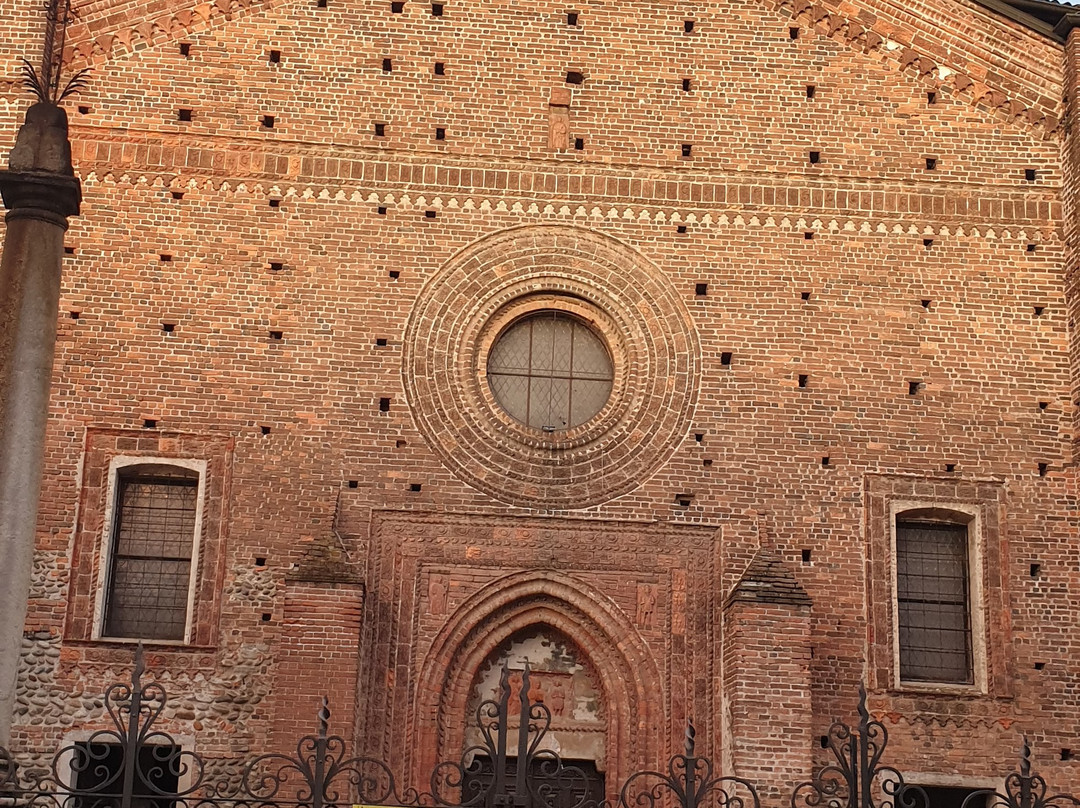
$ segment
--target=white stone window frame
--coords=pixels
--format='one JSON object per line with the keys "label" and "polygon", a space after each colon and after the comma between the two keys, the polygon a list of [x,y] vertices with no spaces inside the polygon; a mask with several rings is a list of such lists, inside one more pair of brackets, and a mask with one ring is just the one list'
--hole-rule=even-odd
{"label": "white stone window frame", "polygon": [[[91,742],[110,743],[119,743],[103,733],[111,730],[99,729],[73,729],[64,734],[55,758],[55,771],[64,780],[57,784],[57,800],[60,805],[67,805],[67,799],[76,785],[74,781],[76,774],[72,769],[72,765],[75,749],[78,744]],[[182,794],[193,787],[198,773],[195,766],[188,766],[178,779],[177,791]],[[194,735],[169,735],[174,745],[185,754],[194,754],[196,739]],[[177,800],[178,806],[183,800]]]}
{"label": "white stone window frame", "polygon": [[[890,551],[888,560],[890,585],[892,625],[893,677],[892,685],[896,690],[926,693],[987,695],[988,691],[987,631],[985,598],[983,589],[984,557],[981,509],[979,504],[920,500],[892,500],[889,505],[889,531]],[[973,680],[972,684],[942,682],[908,681],[901,679],[901,663],[897,555],[897,520],[966,526],[967,530],[968,574],[969,599],[968,606],[971,623],[971,652]],[[966,519],[956,519],[957,514]]]}
{"label": "white stone window frame", "polygon": [[[197,591],[206,480],[207,460],[153,456],[125,456],[112,457],[109,465],[105,507],[95,601],[92,640],[151,645],[186,645],[191,644]],[[183,639],[173,640],[126,637],[112,637],[104,633],[105,613],[109,580],[121,472],[125,469],[145,465],[162,466],[194,471],[198,474],[195,520],[184,634]]]}
{"label": "white stone window frame", "polygon": [[[953,774],[945,774],[938,772],[911,773],[904,771],[903,776],[906,785],[937,787],[962,788],[973,790],[984,790],[991,789],[1000,793],[1006,793],[1006,787],[1005,778],[981,777]],[[993,797],[988,795],[983,804],[988,808],[993,808],[996,803]]]}

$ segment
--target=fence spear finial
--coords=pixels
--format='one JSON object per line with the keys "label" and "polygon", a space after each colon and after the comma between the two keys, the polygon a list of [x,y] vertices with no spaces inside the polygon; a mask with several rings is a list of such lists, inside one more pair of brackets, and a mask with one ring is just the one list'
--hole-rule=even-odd
{"label": "fence spear finial", "polygon": [[328,696],[324,695],[322,698],[320,708],[317,713],[318,721],[318,730],[320,738],[325,738],[328,733],[328,725],[331,712],[328,705],[329,701]]}
{"label": "fence spear finial", "polygon": [[1031,760],[1032,752],[1027,735],[1025,733],[1022,737],[1021,762],[1021,769],[1020,773],[1022,778],[1029,778],[1031,771]]}
{"label": "fence spear finial", "polygon": [[688,718],[687,723],[687,727],[685,733],[685,745],[686,757],[690,758],[694,757],[695,747],[695,741],[696,731],[691,718]]}

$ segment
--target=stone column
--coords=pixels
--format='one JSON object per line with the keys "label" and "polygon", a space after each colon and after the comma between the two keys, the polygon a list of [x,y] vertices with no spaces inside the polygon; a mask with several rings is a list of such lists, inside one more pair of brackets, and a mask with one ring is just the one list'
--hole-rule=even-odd
{"label": "stone column", "polygon": [[10,170],[0,171],[0,194],[8,211],[0,271],[0,567],[3,571],[3,584],[0,588],[0,745],[8,745],[31,574],[57,320],[64,235],[69,215],[78,215],[82,188],[72,169],[66,112],[52,103],[37,103],[29,109],[10,157]]}

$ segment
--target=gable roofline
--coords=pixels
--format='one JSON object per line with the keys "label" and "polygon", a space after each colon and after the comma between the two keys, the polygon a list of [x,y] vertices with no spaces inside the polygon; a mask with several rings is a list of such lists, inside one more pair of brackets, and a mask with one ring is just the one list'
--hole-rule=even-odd
{"label": "gable roofline", "polygon": [[1058,42],[1064,44],[1070,30],[1080,24],[1080,7],[1049,0],[975,0],[979,5],[1004,16],[1034,31]]}

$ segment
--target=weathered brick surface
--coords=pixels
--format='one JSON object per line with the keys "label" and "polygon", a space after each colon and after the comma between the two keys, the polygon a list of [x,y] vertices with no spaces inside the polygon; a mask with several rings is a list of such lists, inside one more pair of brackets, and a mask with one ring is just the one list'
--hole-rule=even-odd
{"label": "weathered brick surface", "polygon": [[[413,775],[460,742],[471,677],[505,633],[542,620],[575,640],[609,687],[608,784],[681,748],[684,718],[694,716],[701,750],[722,757],[722,699],[743,692],[741,711],[765,693],[755,671],[778,636],[796,638],[774,673],[809,677],[767,713],[742,712],[749,750],[790,723],[801,738],[853,717],[858,681],[868,679],[872,709],[891,726],[893,762],[903,770],[981,782],[1013,765],[1019,730],[1033,737],[1039,767],[1064,787],[1080,780],[1080,770],[1059,751],[1080,748],[1075,607],[1079,589],[1072,434],[1077,381],[1068,325],[1075,316],[1075,143],[1059,122],[1075,105],[1076,53],[962,0],[822,2],[751,0],[678,8],[660,1],[580,5],[580,27],[566,26],[564,5],[447,2],[442,18],[412,0],[398,16],[387,2],[150,3],[88,2],[71,37],[74,58],[97,65],[90,91],[72,103],[74,150],[86,203],[69,236],[28,653],[61,646],[55,666],[26,680],[18,741],[50,749],[69,725],[97,726],[103,718],[80,699],[123,673],[131,647],[88,639],[108,456],[120,452],[205,458],[220,498],[204,530],[218,537],[191,647],[155,649],[150,668],[194,706],[167,719],[213,756],[241,755],[310,729],[316,694],[332,693],[335,729]],[[614,425],[626,439],[608,466],[587,429],[559,452],[500,421],[478,380],[485,292],[526,276],[546,237],[565,251],[534,279],[540,294],[567,290],[609,315],[613,352],[632,368]],[[883,520],[889,497],[994,508],[986,566],[988,694],[916,694],[891,688]],[[807,618],[747,605],[727,637],[722,604],[766,537],[812,601]],[[0,58],[14,77],[13,41],[26,40],[25,3],[7,2]],[[337,565],[349,571],[339,582],[304,573]],[[0,109],[10,143],[21,105]],[[443,296],[438,284],[463,266],[464,282]],[[479,260],[490,244],[506,245],[506,259]],[[627,260],[593,261],[603,243]]]}

